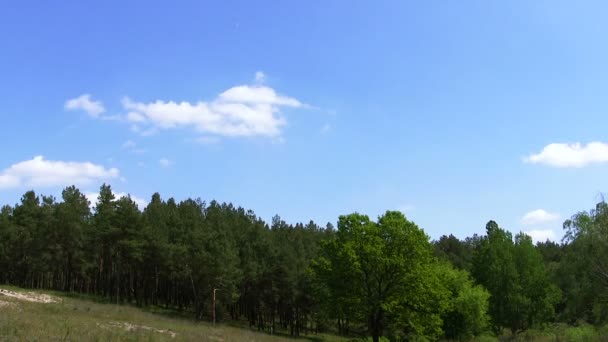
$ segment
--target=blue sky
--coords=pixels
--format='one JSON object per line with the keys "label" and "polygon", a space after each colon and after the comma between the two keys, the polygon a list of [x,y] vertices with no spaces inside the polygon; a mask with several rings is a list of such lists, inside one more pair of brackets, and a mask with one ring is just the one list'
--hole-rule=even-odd
{"label": "blue sky", "polygon": [[297,2],[177,1],[173,3],[144,1],[60,2],[7,1],[0,6],[0,116],[2,120],[0,167],[0,202],[14,204],[29,187],[41,193],[58,195],[64,186],[75,183],[85,192],[94,193],[102,182],[109,182],[117,193],[129,193],[145,202],[155,190],[165,197],[217,199],[250,208],[267,220],[278,213],[287,221],[335,222],[340,214],[356,211],[375,216],[388,209],[401,209],[433,238],[453,232],[458,238],[484,232],[485,223],[492,218],[511,231],[530,231],[536,237],[561,238],[561,221],[578,211],[591,208],[607,188],[608,61],[606,6],[605,2],[531,1],[422,1],[311,1]]}

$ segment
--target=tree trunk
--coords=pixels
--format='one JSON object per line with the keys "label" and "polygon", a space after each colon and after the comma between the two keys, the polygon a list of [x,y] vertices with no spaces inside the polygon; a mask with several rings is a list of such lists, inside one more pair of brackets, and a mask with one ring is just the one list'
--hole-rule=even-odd
{"label": "tree trunk", "polygon": [[379,342],[379,338],[381,334],[382,330],[380,318],[380,314],[376,312],[375,314],[370,315],[370,325],[372,336],[372,338],[373,342]]}

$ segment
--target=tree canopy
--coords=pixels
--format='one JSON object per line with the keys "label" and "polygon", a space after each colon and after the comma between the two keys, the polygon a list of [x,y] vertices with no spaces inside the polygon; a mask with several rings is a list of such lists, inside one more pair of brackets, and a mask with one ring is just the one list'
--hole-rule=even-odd
{"label": "tree canopy", "polygon": [[487,222],[485,235],[475,235],[462,240],[450,234],[432,242],[424,231],[400,212],[389,210],[375,220],[358,213],[340,216],[335,230],[333,224],[319,225],[314,222],[289,224],[277,215],[268,224],[252,211],[226,203],[189,198],[179,201],[154,193],[145,208],[140,208],[129,196],[117,198],[109,185],[103,184],[95,203],[91,204],[80,190],[73,186],[64,189],[60,199],[27,191],[18,204],[0,207],[0,282],[24,287],[83,293],[114,303],[161,307],[184,312],[197,320],[211,320],[215,291],[217,320],[246,322],[250,327],[271,333],[282,331],[295,336],[325,331],[351,336],[371,336],[375,342],[384,336],[392,340],[437,339],[443,338],[463,340],[493,332],[500,335],[505,328],[514,334],[552,322],[605,324],[608,319],[608,206],[602,201],[591,211],[578,213],[564,223],[564,241],[533,244],[532,239],[524,233],[513,235],[493,221]]}

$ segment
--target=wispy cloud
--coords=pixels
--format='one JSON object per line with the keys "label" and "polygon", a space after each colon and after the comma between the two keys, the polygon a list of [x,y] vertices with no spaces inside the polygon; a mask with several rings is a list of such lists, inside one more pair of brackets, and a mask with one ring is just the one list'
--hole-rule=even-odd
{"label": "wispy cloud", "polygon": [[132,140],[129,139],[122,144],[121,148],[130,152],[139,154],[147,152],[145,151],[147,150],[139,147],[138,147],[137,143]]}
{"label": "wispy cloud", "polygon": [[327,123],[326,123],[321,127],[320,131],[322,134],[326,134],[329,133],[332,127],[331,124]]}
{"label": "wispy cloud", "polygon": [[97,118],[103,113],[105,112],[105,108],[101,102],[92,100],[90,94],[83,94],[81,96],[67,100],[64,105],[65,110],[81,110],[87,113],[89,116]]}
{"label": "wispy cloud", "polygon": [[608,162],[608,144],[601,142],[592,142],[585,145],[577,142],[572,144],[562,143],[553,143],[546,146],[539,153],[531,155],[523,159],[526,162],[536,164],[542,164],[555,167],[571,167],[578,168],[587,166],[591,164]]}
{"label": "wispy cloud", "polygon": [[122,148],[125,149],[130,149],[136,147],[136,143],[135,142],[131,140],[127,140],[122,144]]}
{"label": "wispy cloud", "polygon": [[166,158],[161,158],[159,161],[160,166],[166,168],[167,168],[173,165],[174,164],[173,161],[170,160]]}
{"label": "wispy cloud", "polygon": [[266,77],[265,73],[261,71],[257,71],[255,74],[255,79],[256,83],[264,83],[266,81]]}

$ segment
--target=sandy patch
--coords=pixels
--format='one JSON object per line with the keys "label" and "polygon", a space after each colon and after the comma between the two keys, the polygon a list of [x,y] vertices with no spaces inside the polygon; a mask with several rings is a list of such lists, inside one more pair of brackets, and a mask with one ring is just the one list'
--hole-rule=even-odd
{"label": "sandy patch", "polygon": [[142,330],[152,331],[158,333],[167,334],[174,338],[178,334],[170,330],[158,329],[151,327],[141,325],[137,325],[125,322],[110,322],[106,325],[97,323],[98,326],[105,328],[116,328],[123,329],[127,331],[131,331]]}
{"label": "sandy patch", "polygon": [[56,303],[60,300],[47,294],[43,294],[32,292],[28,292],[20,293],[7,290],[3,289],[0,289],[0,295],[31,302],[44,303]]}
{"label": "sandy patch", "polygon": [[0,300],[0,308],[5,308],[3,307],[9,308],[14,307],[17,305],[14,303]]}

